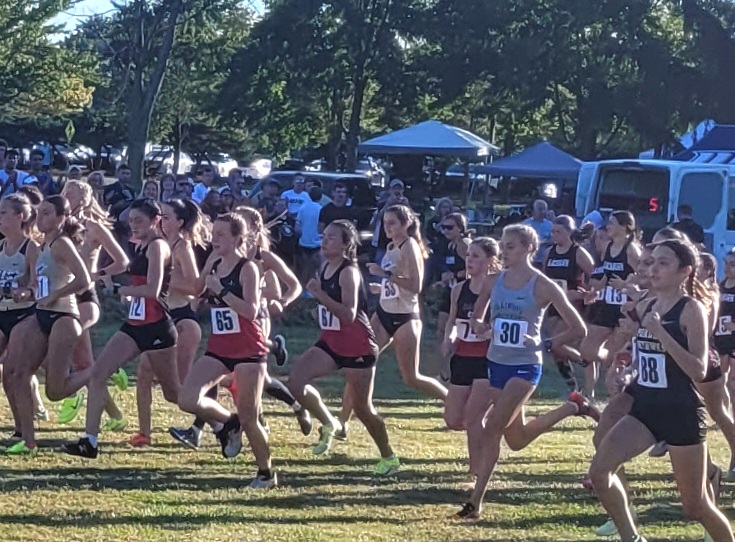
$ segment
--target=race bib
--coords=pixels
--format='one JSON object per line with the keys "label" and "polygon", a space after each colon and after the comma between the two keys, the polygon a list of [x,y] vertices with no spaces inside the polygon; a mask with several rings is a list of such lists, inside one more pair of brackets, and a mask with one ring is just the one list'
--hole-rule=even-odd
{"label": "race bib", "polygon": [[493,342],[497,345],[512,348],[524,348],[525,336],[528,330],[528,322],[519,320],[515,320],[496,318],[493,327]]}
{"label": "race bib", "polygon": [[732,335],[732,332],[727,329],[726,325],[732,322],[732,316],[723,316],[718,318],[715,334],[719,336],[728,335]]}
{"label": "race bib", "polygon": [[36,299],[40,299],[49,296],[49,282],[47,276],[37,276]]}
{"label": "race bib", "polygon": [[662,389],[667,388],[666,361],[665,354],[659,353],[639,353],[638,379],[638,383],[643,386],[651,388]]}
{"label": "race bib", "polygon": [[386,300],[393,299],[397,299],[399,296],[398,287],[387,278],[383,278],[381,286],[381,299]]}
{"label": "race bib", "polygon": [[318,318],[320,327],[322,330],[337,331],[341,331],[341,324],[339,319],[335,317],[326,307],[322,305],[318,305]]}
{"label": "race bib", "polygon": [[128,316],[128,319],[133,320],[141,321],[145,320],[146,316],[146,309],[145,298],[139,297],[134,297],[131,299]]}
{"label": "race bib", "polygon": [[566,291],[568,290],[567,283],[568,285],[567,280],[563,279],[553,279],[553,282],[557,284],[562,290]]}
{"label": "race bib", "polygon": [[469,343],[483,342],[487,340],[477,336],[472,329],[470,324],[470,320],[462,319],[456,319],[456,327],[457,339]]}
{"label": "race bib", "polygon": [[627,301],[627,295],[621,290],[616,289],[608,285],[605,290],[605,300],[607,304],[612,305],[624,305]]}
{"label": "race bib", "polygon": [[211,321],[212,333],[216,335],[238,334],[241,330],[238,315],[234,310],[229,307],[211,307]]}

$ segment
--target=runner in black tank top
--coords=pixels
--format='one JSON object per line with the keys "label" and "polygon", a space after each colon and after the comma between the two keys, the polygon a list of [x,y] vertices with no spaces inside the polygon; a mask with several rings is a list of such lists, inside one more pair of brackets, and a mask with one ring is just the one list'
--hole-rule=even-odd
{"label": "runner in black tank top", "polygon": [[320,439],[313,451],[316,456],[329,451],[335,433],[342,425],[327,409],[316,390],[309,385],[314,380],[342,369],[351,393],[351,407],[367,429],[379,449],[381,458],[375,469],[376,475],[387,476],[397,471],[400,464],[390,445],[385,424],[372,405],[372,391],[374,382],[377,345],[366,312],[366,298],[361,274],[355,262],[359,237],[353,224],[345,220],[336,220],[325,228],[322,238],[322,256],[325,261],[319,278],[312,279],[306,286],[317,301],[317,322],[321,329],[320,337],[316,344],[305,352],[291,369],[288,385],[297,399],[302,402],[323,425],[320,431]]}
{"label": "runner in black tank top", "polygon": [[[551,239],[554,244],[549,251],[544,262],[543,269],[544,274],[558,285],[566,294],[569,300],[579,313],[583,314],[584,300],[582,290],[587,290],[587,280],[594,270],[594,263],[591,255],[583,248],[578,245],[578,240],[581,233],[577,230],[573,217],[561,215],[556,218],[552,227]],[[555,347],[552,353],[559,372],[566,382],[569,393],[578,388],[571,362],[582,364],[582,359],[578,349],[579,344],[563,344]],[[561,319],[553,304],[546,312],[545,336],[555,336],[562,332],[565,325]]]}
{"label": "runner in black tank top", "polygon": [[601,281],[591,281],[592,288],[602,294],[595,304],[593,319],[587,334],[580,347],[580,351],[585,367],[585,381],[582,393],[590,398],[594,397],[594,389],[599,375],[600,363],[603,363],[605,370],[609,365],[608,352],[604,345],[613,334],[622,315],[621,308],[627,301],[627,297],[623,291],[626,285],[625,280],[638,265],[640,257],[640,248],[635,239],[637,231],[633,215],[626,211],[616,211],[610,216],[607,226],[610,242],[603,253],[602,264],[604,275]]}
{"label": "runner in black tank top", "polygon": [[677,241],[665,241],[654,248],[651,282],[657,297],[639,302],[635,311],[642,321],[634,337],[635,358],[638,364],[638,378],[627,390],[633,398],[632,412],[613,427],[598,449],[590,469],[592,482],[603,505],[611,515],[622,540],[641,540],[628,507],[626,496],[616,474],[625,458],[634,458],[659,440],[667,442],[685,513],[701,522],[714,541],[733,541],[733,535],[727,519],[718,511],[705,488],[707,472],[704,468],[707,456],[705,437],[706,428],[703,403],[694,383],[704,378],[708,361],[708,319],[704,305],[681,293],[684,288],[690,293],[697,267],[697,254],[692,244]]}

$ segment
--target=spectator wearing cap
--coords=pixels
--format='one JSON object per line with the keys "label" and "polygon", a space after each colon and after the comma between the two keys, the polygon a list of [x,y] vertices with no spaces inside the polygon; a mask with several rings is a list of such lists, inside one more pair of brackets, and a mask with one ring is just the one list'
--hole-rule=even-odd
{"label": "spectator wearing cap", "polygon": [[79,181],[82,180],[82,171],[80,167],[78,166],[71,166],[68,171],[67,174],[67,179],[70,180],[75,180]]}
{"label": "spectator wearing cap", "polygon": [[693,218],[693,210],[691,205],[687,204],[678,205],[677,212],[678,221],[677,221],[670,225],[675,229],[687,235],[692,242],[696,244],[704,244],[704,232],[702,226],[695,222]]}
{"label": "spectator wearing cap", "polygon": [[325,194],[324,194],[322,182],[317,179],[307,179],[305,183],[305,192],[310,193],[312,187],[319,187],[322,191],[322,196],[318,202],[321,207],[324,207],[330,203],[332,203],[332,199]]}
{"label": "spectator wearing cap", "polygon": [[260,211],[265,221],[269,221],[274,215],[275,202],[280,198],[280,184],[275,178],[267,178],[263,184],[262,190],[255,195],[251,200],[251,205]]}
{"label": "spectator wearing cap", "polygon": [[214,169],[210,166],[203,166],[200,177],[201,181],[195,184],[192,195],[192,199],[197,203],[201,205],[207,195],[212,189],[215,179],[215,174]]}
{"label": "spectator wearing cap", "polygon": [[17,169],[17,165],[19,158],[19,153],[16,149],[11,149],[6,152],[4,169],[0,171],[0,182],[2,186],[2,196],[18,191],[19,188],[25,184],[31,184],[36,180],[27,173]]}
{"label": "spectator wearing cap", "polygon": [[177,177],[176,182],[176,196],[186,199],[192,199],[192,196],[194,187],[194,183],[192,179],[185,175]]}
{"label": "spectator wearing cap", "polygon": [[535,230],[539,239],[539,249],[534,257],[534,264],[542,264],[545,258],[547,250],[551,245],[551,234],[553,223],[546,218],[548,207],[547,203],[540,199],[533,202],[532,216],[522,222],[524,224],[529,226]]}
{"label": "spectator wearing cap", "polygon": [[303,285],[313,278],[319,267],[320,260],[321,236],[318,229],[320,212],[322,208],[318,203],[322,196],[322,188],[314,185],[309,192],[310,200],[301,206],[296,216],[295,228],[299,238],[298,275]]}
{"label": "spectator wearing cap", "polygon": [[225,185],[218,190],[220,198],[220,213],[227,213],[232,211],[235,207],[235,199],[232,190],[229,185]]}
{"label": "spectator wearing cap", "polygon": [[309,194],[309,192],[305,191],[305,179],[303,175],[298,174],[293,177],[293,188],[282,193],[281,198],[288,200],[288,210],[289,214],[295,217],[298,213],[299,210],[304,203],[311,201]]}

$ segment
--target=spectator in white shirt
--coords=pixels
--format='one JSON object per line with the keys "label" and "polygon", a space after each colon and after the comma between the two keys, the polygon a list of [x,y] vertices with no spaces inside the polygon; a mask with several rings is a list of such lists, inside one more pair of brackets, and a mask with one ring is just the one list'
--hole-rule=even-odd
{"label": "spectator in white shirt", "polygon": [[192,199],[196,202],[201,205],[204,199],[212,188],[215,180],[215,176],[214,169],[210,166],[206,166],[202,169],[201,178],[201,182],[195,184],[192,195]]}
{"label": "spectator in white shirt", "polygon": [[304,176],[298,174],[293,177],[293,189],[285,191],[281,194],[281,198],[288,200],[288,213],[295,218],[303,204],[311,201],[308,192],[304,190],[305,184],[305,180]]}
{"label": "spectator in white shirt", "polygon": [[302,205],[296,216],[295,230],[299,236],[298,258],[298,275],[304,285],[313,277],[319,268],[321,243],[321,236],[318,229],[321,206],[318,202],[322,196],[322,187],[313,186],[309,192],[310,199]]}

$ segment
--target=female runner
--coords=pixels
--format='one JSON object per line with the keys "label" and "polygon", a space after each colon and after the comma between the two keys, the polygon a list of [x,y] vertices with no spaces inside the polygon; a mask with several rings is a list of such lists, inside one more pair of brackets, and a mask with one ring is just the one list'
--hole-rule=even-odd
{"label": "female runner", "polygon": [[483,455],[478,469],[476,483],[470,499],[454,517],[458,519],[474,519],[479,517],[487,485],[499,459],[500,441],[504,437],[509,447],[515,451],[523,449],[536,438],[567,417],[577,415],[599,419],[599,415],[579,393],[572,392],[567,403],[526,423],[524,412],[524,406],[535,390],[541,378],[543,342],[540,329],[545,309],[552,303],[567,325],[562,333],[550,339],[551,347],[585,336],[585,324],[561,289],[532,265],[532,258],[538,247],[538,236],[530,226],[517,224],[504,227],[501,242],[501,252],[505,269],[500,274],[486,278],[473,311],[472,327],[480,335],[486,335],[490,329],[484,321],[486,311],[490,302],[492,338],[487,354],[488,375],[492,393],[492,405],[486,415],[483,437]]}
{"label": "female runner", "polygon": [[602,259],[604,275],[601,280],[591,280],[594,291],[605,292],[595,305],[593,318],[587,335],[579,348],[585,367],[585,381],[583,394],[591,400],[594,396],[594,390],[599,374],[600,363],[606,362],[608,354],[603,346],[617,328],[621,315],[621,308],[628,300],[623,290],[627,277],[633,273],[638,264],[641,250],[636,238],[636,228],[634,216],[627,211],[615,211],[611,215],[606,228],[610,238]]}
{"label": "female runner", "polygon": [[[246,433],[258,468],[257,475],[251,484],[252,488],[271,488],[277,485],[276,473],[272,469],[267,434],[257,419],[266,371],[267,350],[262,332],[257,321],[260,308],[261,282],[258,266],[241,255],[247,239],[247,226],[241,217],[231,213],[218,217],[214,223],[212,235],[213,254],[201,274],[209,296],[211,308],[212,330],[204,356],[194,363],[183,387],[179,405],[183,410],[197,415],[212,425],[217,434],[224,457],[236,457],[242,446],[241,428]],[[233,373],[237,387],[237,414],[232,414],[215,400],[207,396],[207,391]]]}
{"label": "female runner", "polygon": [[[92,281],[75,245],[82,241],[82,226],[72,217],[68,201],[63,196],[51,196],[38,207],[37,229],[44,235],[43,244],[37,258],[31,264],[31,281],[35,279],[36,317],[23,319],[15,328],[17,332],[10,336],[7,350],[5,383],[10,390],[8,397],[12,408],[19,416],[22,440],[9,449],[8,454],[34,454],[36,450],[31,383],[31,377],[44,362],[46,366],[46,393],[50,400],[60,400],[78,391],[89,379],[89,370],[69,373],[74,350],[82,332],[75,294],[86,290]],[[17,292],[18,299],[29,300],[30,291],[27,287],[24,292]]]}
{"label": "female runner", "polygon": [[[374,387],[375,367],[378,349],[367,315],[367,299],[361,274],[356,263],[359,237],[354,225],[346,220],[336,220],[329,224],[323,232],[321,254],[325,261],[318,278],[311,279],[306,286],[318,303],[318,321],[322,331],[316,344],[307,350],[292,367],[289,380],[290,390],[324,423],[323,427],[338,427],[339,423],[323,404],[317,391],[304,389],[310,382],[342,370],[352,394],[352,405],[358,418],[362,421],[380,451],[381,459],[374,470],[377,475],[388,476],[399,470],[400,462],[391,449],[385,423],[373,407],[372,396]],[[315,453],[324,453],[316,448]]]}
{"label": "female runner", "polygon": [[[92,188],[89,184],[79,181],[70,180],[65,184],[62,195],[68,199],[74,217],[84,226],[83,241],[77,248],[92,278],[93,283],[88,290],[76,296],[83,333],[75,349],[73,357],[75,370],[82,370],[91,366],[94,360],[90,330],[99,320],[101,313],[101,306],[95,287],[96,282],[126,272],[129,262],[126,254],[114,238],[108,226],[107,214],[93,197]],[[125,419],[106,388],[105,395],[105,410],[110,418],[102,427],[102,431],[122,431],[126,425]],[[84,394],[80,391],[73,396],[63,399],[58,418],[59,423],[67,424],[74,420],[81,409],[84,401]],[[127,388],[127,374],[121,369],[111,376],[113,381],[122,391]],[[105,249],[108,265],[99,269],[100,252]]]}
{"label": "female runner", "polygon": [[139,241],[129,269],[132,285],[119,288],[121,296],[131,298],[127,319],[119,331],[112,336],[91,369],[91,378],[88,384],[89,395],[87,404],[86,433],[77,443],[63,444],[62,450],[71,455],[95,459],[99,452],[97,438],[99,432],[107,379],[124,364],[145,352],[151,360],[154,372],[161,385],[166,401],[177,403],[180,386],[176,361],[176,328],[168,313],[167,299],[172,266],[172,259],[168,244],[159,235],[161,211],[160,205],[154,199],[135,200],[130,206],[129,223],[133,237]]}
{"label": "female runner", "polygon": [[693,298],[697,260],[696,251],[690,243],[674,240],[660,242],[653,250],[653,264],[650,270],[650,279],[655,295],[640,301],[628,317],[639,323],[633,343],[638,370],[637,379],[625,390],[632,398],[632,409],[604,437],[593,459],[590,474],[596,493],[618,529],[622,540],[645,542],[638,533],[628,506],[626,493],[617,475],[620,467],[659,441],[667,443],[674,473],[685,513],[691,518],[702,523],[711,539],[720,542],[735,540],[727,519],[717,509],[707,483],[707,458],[705,408],[694,382],[702,382],[707,373],[709,324],[705,308]]}
{"label": "female runner", "polygon": [[[545,275],[560,286],[573,306],[581,313],[583,308],[583,290],[587,288],[587,283],[594,270],[594,262],[591,255],[579,245],[575,236],[579,234],[574,219],[567,215],[561,215],[556,218],[552,227],[551,239],[553,244],[548,253],[543,266]],[[581,356],[578,350],[567,344],[559,344],[552,352],[560,374],[565,380],[570,393],[578,388],[571,362],[581,363]],[[565,325],[555,308],[551,306],[546,313],[548,332],[551,336],[558,335]]]}
{"label": "female runner", "polygon": [[[194,248],[209,243],[210,232],[204,224],[204,218],[196,204],[190,200],[174,198],[162,204],[161,228],[170,248],[173,265],[168,299],[169,313],[176,327],[177,333],[176,356],[179,380],[183,384],[196,355],[202,334],[198,320],[192,304],[201,292],[199,288],[199,273]],[[152,391],[154,380],[152,363],[148,355],[144,354],[139,365],[136,386],[136,398],[139,421],[139,432],[130,439],[130,444],[135,447],[151,445],[151,421]]]}
{"label": "female runner", "polygon": [[[483,418],[490,405],[491,394],[488,379],[486,355],[490,342],[485,338],[476,336],[470,325],[477,297],[487,276],[500,272],[499,247],[496,241],[490,238],[485,237],[476,239],[470,244],[466,260],[466,268],[469,278],[454,286],[451,292],[450,310],[444,335],[443,353],[451,359],[450,364],[451,370],[450,385],[445,403],[444,418],[448,428],[467,432],[470,473],[475,474],[479,471],[479,459],[481,455],[481,439]],[[452,334],[456,335],[456,339],[452,345]]]}
{"label": "female runner", "polygon": [[[382,277],[382,284],[370,284],[371,291],[380,295],[379,305],[371,320],[371,325],[375,332],[378,345],[381,351],[391,344],[395,344],[396,356],[404,383],[410,387],[421,391],[434,398],[443,400],[447,394],[446,388],[433,378],[419,374],[419,361],[422,326],[419,310],[419,296],[423,279],[425,252],[420,233],[420,225],[410,208],[403,205],[393,205],[386,209],[383,216],[383,226],[390,241],[381,264],[368,263],[368,271],[372,276]],[[344,391],[339,438],[345,438],[349,419],[352,410],[350,385]],[[323,427],[322,440],[328,450],[333,434],[333,427]]]}

